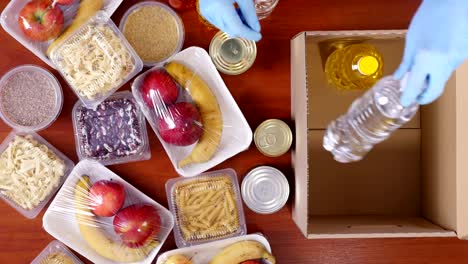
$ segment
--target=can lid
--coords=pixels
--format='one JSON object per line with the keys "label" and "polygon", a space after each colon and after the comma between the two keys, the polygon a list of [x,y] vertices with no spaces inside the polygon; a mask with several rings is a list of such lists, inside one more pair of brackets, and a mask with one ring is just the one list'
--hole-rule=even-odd
{"label": "can lid", "polygon": [[291,130],[288,125],[284,122],[280,120],[276,119],[269,119],[260,124],[255,131],[254,135],[254,139],[257,149],[263,154],[267,156],[273,157],[277,157],[283,155],[288,151],[291,146],[292,142],[292,134]]}
{"label": "can lid", "polygon": [[242,183],[242,196],[245,203],[252,211],[262,214],[270,214],[279,211],[286,203],[289,196],[290,189],[289,188],[289,184],[286,178],[282,172],[275,168],[267,166],[261,166],[252,170],[247,174]]}
{"label": "can lid", "polygon": [[373,74],[378,71],[379,65],[379,61],[373,56],[365,56],[361,58],[360,58],[358,62],[358,71],[363,75],[368,76]]}

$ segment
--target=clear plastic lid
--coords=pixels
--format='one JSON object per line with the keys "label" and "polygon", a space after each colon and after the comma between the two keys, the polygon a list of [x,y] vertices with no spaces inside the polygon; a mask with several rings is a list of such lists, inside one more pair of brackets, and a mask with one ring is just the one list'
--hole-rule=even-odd
{"label": "clear plastic lid", "polygon": [[139,72],[143,69],[143,64],[141,60],[122,34],[106,13],[101,11],[93,17],[51,51],[51,60],[67,82],[86,107],[90,108],[94,108],[108,97]]}
{"label": "clear plastic lid", "polygon": [[12,131],[0,145],[0,198],[2,199],[24,216],[31,219],[35,218],[46,205],[63,183],[68,176],[74,165],[74,163],[44,139],[38,135],[32,132],[24,132]]}
{"label": "clear plastic lid", "polygon": [[173,214],[176,220],[174,231],[176,243],[178,247],[185,247],[204,243],[236,236],[245,235],[247,231],[237,176],[234,170],[230,169],[226,169],[200,175],[189,179],[179,178],[169,180],[166,184],[166,190],[170,210]]}
{"label": "clear plastic lid", "polygon": [[57,240],[54,240],[46,246],[46,247],[30,264],[83,264],[66,246]]}
{"label": "clear plastic lid", "polygon": [[131,162],[149,159],[151,157],[145,119],[137,103],[130,92],[126,91],[114,94],[97,106],[96,110],[86,108],[80,100],[75,105],[72,112],[77,154],[80,160],[87,159],[93,159],[105,165]]}

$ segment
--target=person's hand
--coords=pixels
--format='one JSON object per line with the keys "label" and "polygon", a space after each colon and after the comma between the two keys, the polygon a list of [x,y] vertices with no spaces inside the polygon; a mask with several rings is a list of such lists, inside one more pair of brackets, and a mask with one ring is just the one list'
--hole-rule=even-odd
{"label": "person's hand", "polygon": [[[241,37],[252,40],[257,41],[261,40],[260,26],[253,0],[199,0],[199,7],[201,15],[209,22],[221,30],[232,36]],[[242,14],[247,24],[246,26],[241,19],[235,8],[234,3],[237,3]]]}
{"label": "person's hand", "polygon": [[408,71],[409,73],[407,85],[401,96],[401,102],[403,106],[408,106],[415,102],[422,104],[429,104],[438,98],[443,92],[445,84],[450,77],[452,73],[468,56],[468,0],[424,0],[413,18],[408,31],[406,39],[406,44],[403,59],[400,66],[394,74],[395,79],[401,79]]}

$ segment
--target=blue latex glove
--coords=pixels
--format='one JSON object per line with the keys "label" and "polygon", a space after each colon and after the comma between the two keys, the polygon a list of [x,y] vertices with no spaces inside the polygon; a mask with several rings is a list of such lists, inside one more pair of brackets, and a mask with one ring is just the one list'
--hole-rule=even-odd
{"label": "blue latex glove", "polygon": [[452,73],[468,56],[468,0],[424,0],[412,20],[407,34],[405,50],[403,60],[399,68],[394,74],[395,79],[400,79],[409,71],[410,73],[406,88],[401,97],[401,102],[403,106],[408,106],[415,102],[422,104],[429,104],[438,98],[443,92],[445,84],[450,77]]}
{"label": "blue latex glove", "polygon": [[[209,22],[221,30],[232,36],[241,37],[252,40],[257,41],[261,40],[260,26],[253,0],[199,0],[199,8],[201,13],[205,18]],[[247,25],[243,23],[240,16],[234,7],[234,3],[237,3]]]}

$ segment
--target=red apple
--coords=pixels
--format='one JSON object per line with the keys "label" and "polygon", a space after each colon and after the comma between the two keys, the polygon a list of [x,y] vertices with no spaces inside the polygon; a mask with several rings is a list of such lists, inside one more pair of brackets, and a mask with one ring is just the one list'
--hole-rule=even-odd
{"label": "red apple", "polygon": [[54,4],[55,3],[62,5],[70,5],[74,3],[76,1],[74,0],[54,0]]}
{"label": "red apple", "polygon": [[122,207],[124,203],[126,195],[123,185],[119,183],[112,181],[106,180],[102,180],[93,184],[90,190],[89,197],[90,201],[90,205],[94,214],[98,216],[109,217],[115,215]]}
{"label": "red apple", "polygon": [[57,37],[60,33],[63,27],[64,21],[63,12],[58,6],[53,4],[50,0],[33,0],[24,6],[22,10],[20,11],[18,21],[20,27],[26,36],[31,39],[37,41],[46,41]]}
{"label": "red apple", "polygon": [[165,112],[163,112],[158,121],[158,130],[161,137],[165,142],[179,146],[187,146],[193,144],[199,139],[203,132],[199,110],[192,104],[184,102],[180,102],[167,108]]}
{"label": "red apple", "polygon": [[173,104],[177,100],[178,94],[178,89],[176,83],[168,73],[163,69],[159,69],[148,73],[145,77],[142,84],[142,95],[145,102],[149,107],[164,107],[164,104]]}
{"label": "red apple", "polygon": [[115,232],[119,235],[125,245],[134,248],[139,247],[144,245],[160,231],[161,225],[161,220],[156,208],[147,204],[135,204],[122,209],[115,217],[113,223]]}

